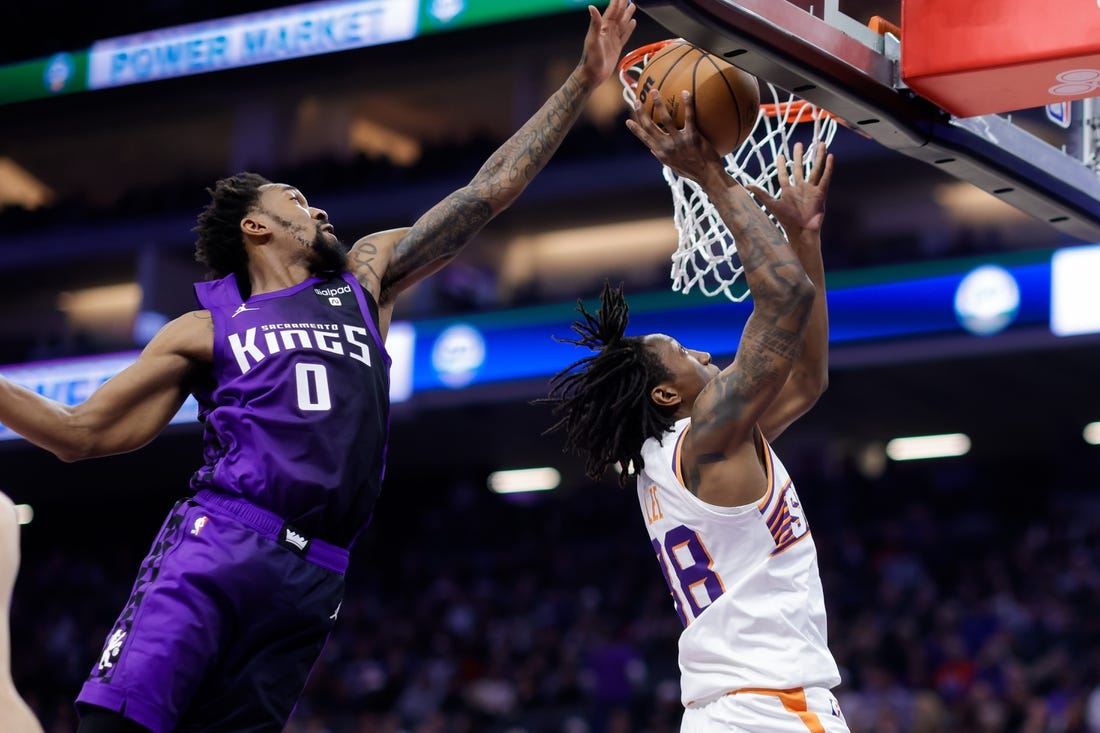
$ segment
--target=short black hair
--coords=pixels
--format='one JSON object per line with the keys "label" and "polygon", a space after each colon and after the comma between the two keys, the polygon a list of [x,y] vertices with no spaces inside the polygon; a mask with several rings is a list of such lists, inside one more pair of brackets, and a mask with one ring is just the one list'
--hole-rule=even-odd
{"label": "short black hair", "polygon": [[624,337],[629,311],[621,286],[613,288],[605,282],[597,315],[590,314],[579,299],[577,308],[583,319],[572,324],[572,329],[580,339],[555,338],[560,342],[586,347],[596,352],[575,362],[552,378],[549,395],[537,402],[552,403],[557,422],[545,432],[563,431],[566,439],[565,450],[584,457],[586,476],[598,481],[616,463],[620,467],[619,484],[624,487],[630,476],[645,467],[640,451],[646,439],[661,436],[671,430],[675,422],[670,411],[661,408],[649,397],[652,387],[672,378],[672,374],[651,348],[639,337]]}
{"label": "short black hair", "polygon": [[232,176],[218,180],[212,189],[208,188],[211,200],[198,216],[197,224],[194,230],[198,236],[195,247],[195,259],[208,267],[214,276],[223,277],[231,273],[236,274],[241,289],[249,288],[248,278],[247,257],[240,229],[240,222],[256,204],[260,195],[260,187],[270,183],[265,177],[251,172],[242,172]]}

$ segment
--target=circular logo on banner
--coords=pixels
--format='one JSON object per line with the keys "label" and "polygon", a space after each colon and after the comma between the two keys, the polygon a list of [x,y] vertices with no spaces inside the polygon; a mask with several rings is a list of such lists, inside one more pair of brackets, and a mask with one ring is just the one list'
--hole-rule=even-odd
{"label": "circular logo on banner", "polygon": [[446,329],[439,335],[432,349],[432,364],[442,383],[451,388],[461,388],[472,382],[479,367],[485,362],[485,345],[483,337],[476,329],[464,324],[459,324]]}
{"label": "circular logo on banner", "polygon": [[70,55],[64,52],[53,55],[46,64],[43,80],[46,88],[51,92],[56,93],[63,90],[72,76],[74,69],[74,64]]}
{"label": "circular logo on banner", "polygon": [[994,265],[986,265],[977,268],[965,276],[959,285],[955,295],[954,304],[956,315],[961,325],[973,334],[984,336],[994,334],[1004,329],[1015,320],[1020,304],[1020,290],[1015,278],[1004,268]]}
{"label": "circular logo on banner", "polygon": [[440,22],[445,24],[450,22],[461,13],[463,12],[465,4],[463,0],[435,0],[431,3],[429,13]]}
{"label": "circular logo on banner", "polygon": [[1094,95],[1100,92],[1100,69],[1076,69],[1061,72],[1054,77],[1059,83],[1049,87],[1048,92],[1053,95],[1064,96]]}

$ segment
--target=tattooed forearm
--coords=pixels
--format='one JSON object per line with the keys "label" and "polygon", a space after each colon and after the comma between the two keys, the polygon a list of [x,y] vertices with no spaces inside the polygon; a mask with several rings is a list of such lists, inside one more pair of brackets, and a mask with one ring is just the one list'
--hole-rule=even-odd
{"label": "tattooed forearm", "polygon": [[591,90],[575,71],[558,91],[514,134],[492,154],[468,185],[450,195],[422,216],[397,245],[381,279],[368,258],[355,260],[380,283],[379,287],[384,299],[433,272],[459,253],[490,220],[513,203],[551,158],[579,116]]}
{"label": "tattooed forearm", "polygon": [[784,313],[800,306],[802,291],[812,286],[797,255],[774,224],[746,192],[726,182],[727,188],[712,195],[720,214],[732,231],[736,232],[738,253],[744,268],[746,280],[756,305],[774,313]]}
{"label": "tattooed forearm", "polygon": [[778,325],[771,319],[763,317],[756,317],[749,320],[746,325],[742,343],[751,343],[752,347],[751,353],[770,360],[773,356],[785,361],[792,361],[796,360],[800,352],[802,344],[802,331],[801,327],[796,331],[789,330]]}
{"label": "tattooed forearm", "polygon": [[591,90],[582,84],[575,76],[571,76],[559,90],[544,103],[540,110],[492,155],[467,187],[474,198],[480,198],[490,205],[496,213],[511,203],[552,157],[577,119]]}
{"label": "tattooed forearm", "polygon": [[390,292],[393,288],[421,279],[445,264],[456,255],[485,225],[492,217],[492,212],[486,202],[471,194],[467,187],[452,194],[435,206],[420,219],[396,245],[391,261],[385,272],[384,279],[379,278],[376,270],[372,266],[371,271],[380,285],[383,299],[388,300]]}

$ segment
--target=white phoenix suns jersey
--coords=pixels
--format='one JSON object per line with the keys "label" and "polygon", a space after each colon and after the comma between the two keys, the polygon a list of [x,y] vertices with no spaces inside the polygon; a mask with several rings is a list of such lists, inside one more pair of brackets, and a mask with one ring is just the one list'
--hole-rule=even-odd
{"label": "white phoenix suns jersey", "polygon": [[638,497],[655,553],[685,628],[678,643],[682,701],[685,706],[702,705],[731,692],[753,688],[783,690],[804,687],[834,687],[840,683],[839,670],[827,646],[826,613],[815,548],[810,528],[788,473],[765,440],[767,491],[756,503],[730,508],[707,505],[684,487],[681,471],[681,446],[690,426],[690,417],[678,421],[661,442],[651,438],[641,448],[645,467],[638,477]]}

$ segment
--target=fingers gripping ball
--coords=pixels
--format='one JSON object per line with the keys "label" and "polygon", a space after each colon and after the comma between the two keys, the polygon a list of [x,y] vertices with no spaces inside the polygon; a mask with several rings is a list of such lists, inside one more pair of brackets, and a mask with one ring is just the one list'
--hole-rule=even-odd
{"label": "fingers gripping ball", "polygon": [[654,97],[650,90],[657,89],[676,125],[681,128],[684,123],[682,89],[691,92],[696,111],[696,124],[700,132],[712,145],[720,155],[726,155],[736,149],[750,134],[756,122],[760,103],[759,83],[754,76],[681,39],[668,44],[647,61],[638,81],[637,95],[646,114],[653,116]]}

